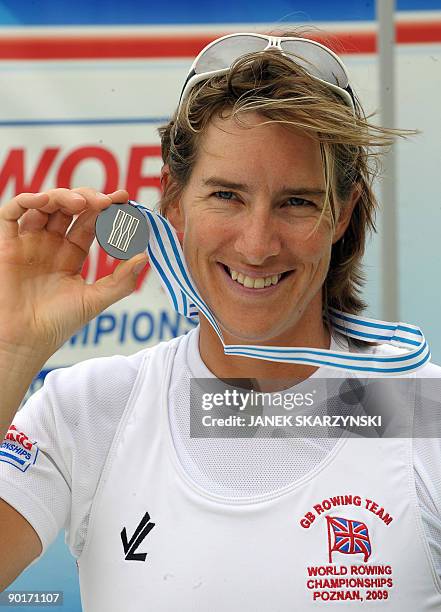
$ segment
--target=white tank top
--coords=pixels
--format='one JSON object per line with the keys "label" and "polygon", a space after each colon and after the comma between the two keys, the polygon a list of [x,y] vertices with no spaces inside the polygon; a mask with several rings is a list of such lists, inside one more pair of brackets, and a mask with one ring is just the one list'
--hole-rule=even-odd
{"label": "white tank top", "polygon": [[93,504],[87,538],[79,563],[82,604],[85,612],[153,611],[206,612],[303,612],[316,609],[383,610],[401,612],[424,612],[441,610],[441,597],[423,531],[414,484],[411,439],[340,439],[326,459],[304,477],[279,492],[246,499],[231,500],[211,494],[192,481],[182,468],[174,448],[168,420],[167,400],[173,361],[179,339],[157,345],[144,362],[108,456]]}

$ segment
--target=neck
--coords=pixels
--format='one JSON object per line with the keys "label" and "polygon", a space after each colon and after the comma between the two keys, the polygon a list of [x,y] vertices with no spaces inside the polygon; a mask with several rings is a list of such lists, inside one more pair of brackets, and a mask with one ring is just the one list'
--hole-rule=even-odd
{"label": "neck", "polygon": [[[212,327],[205,318],[201,315],[200,326],[199,348],[201,357],[207,367],[217,378],[226,380],[235,379],[252,379],[261,390],[292,387],[294,382],[299,382],[311,376],[318,368],[313,366],[298,364],[276,362],[237,356],[225,355],[221,341]],[[304,330],[294,329],[289,336],[277,337],[268,341],[256,343],[244,341],[222,331],[225,344],[258,344],[264,346],[285,346],[330,349],[330,332],[324,321],[320,319],[314,326],[309,326],[307,335]],[[275,381],[272,385],[270,381]]]}

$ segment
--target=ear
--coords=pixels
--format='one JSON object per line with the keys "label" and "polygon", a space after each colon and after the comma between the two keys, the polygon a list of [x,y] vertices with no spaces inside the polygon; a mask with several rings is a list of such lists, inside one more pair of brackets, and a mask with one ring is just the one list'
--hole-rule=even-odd
{"label": "ear", "polygon": [[184,233],[185,226],[185,222],[183,213],[180,201],[169,204],[167,211],[167,218],[175,229],[179,237]]}
{"label": "ear", "polygon": [[160,178],[160,180],[161,192],[164,193],[167,187],[168,181],[169,183],[170,173],[169,164],[164,164],[161,169]]}
{"label": "ear", "polygon": [[[169,203],[166,212],[166,216],[175,229],[181,242],[182,242],[181,238],[184,232],[185,222],[180,199]],[[165,194],[172,186],[172,180],[170,173],[169,164],[164,164],[161,170],[161,175],[160,180],[162,193]]]}
{"label": "ear", "polygon": [[354,208],[360,196],[361,191],[360,186],[357,184],[353,187],[351,195],[347,202],[342,206],[339,207],[339,214],[337,222],[334,229],[334,233],[332,243],[335,244],[344,234],[350,222]]}

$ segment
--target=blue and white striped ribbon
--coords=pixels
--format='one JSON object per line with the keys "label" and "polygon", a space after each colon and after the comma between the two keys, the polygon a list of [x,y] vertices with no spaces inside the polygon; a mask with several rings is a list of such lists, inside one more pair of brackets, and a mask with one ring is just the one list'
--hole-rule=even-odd
{"label": "blue and white striped ribbon", "polygon": [[204,315],[216,332],[224,348],[225,354],[279,362],[325,366],[369,374],[373,373],[382,376],[401,375],[417,370],[430,360],[430,352],[429,347],[420,328],[411,324],[385,322],[349,314],[333,309],[330,313],[331,322],[334,328],[347,336],[363,340],[369,343],[386,343],[408,349],[395,356],[368,355],[314,348],[240,345],[225,345],[221,330],[212,312],[202,299],[188,270],[180,244],[173,226],[162,216],[134,202],[129,201],[144,213],[149,229],[149,240],[147,251],[151,265],[158,274],[162,284],[174,307],[179,313],[189,318],[198,318],[200,312]]}

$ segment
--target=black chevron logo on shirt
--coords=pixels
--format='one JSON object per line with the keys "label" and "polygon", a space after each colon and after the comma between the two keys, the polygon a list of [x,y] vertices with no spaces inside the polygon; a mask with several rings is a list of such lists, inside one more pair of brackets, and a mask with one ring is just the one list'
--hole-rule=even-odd
{"label": "black chevron logo on shirt", "polygon": [[147,553],[136,553],[135,551],[143,541],[147,535],[154,527],[155,523],[150,522],[150,516],[148,512],[146,512],[129,541],[127,539],[127,532],[125,526],[120,533],[125,555],[125,560],[145,561],[146,559]]}

